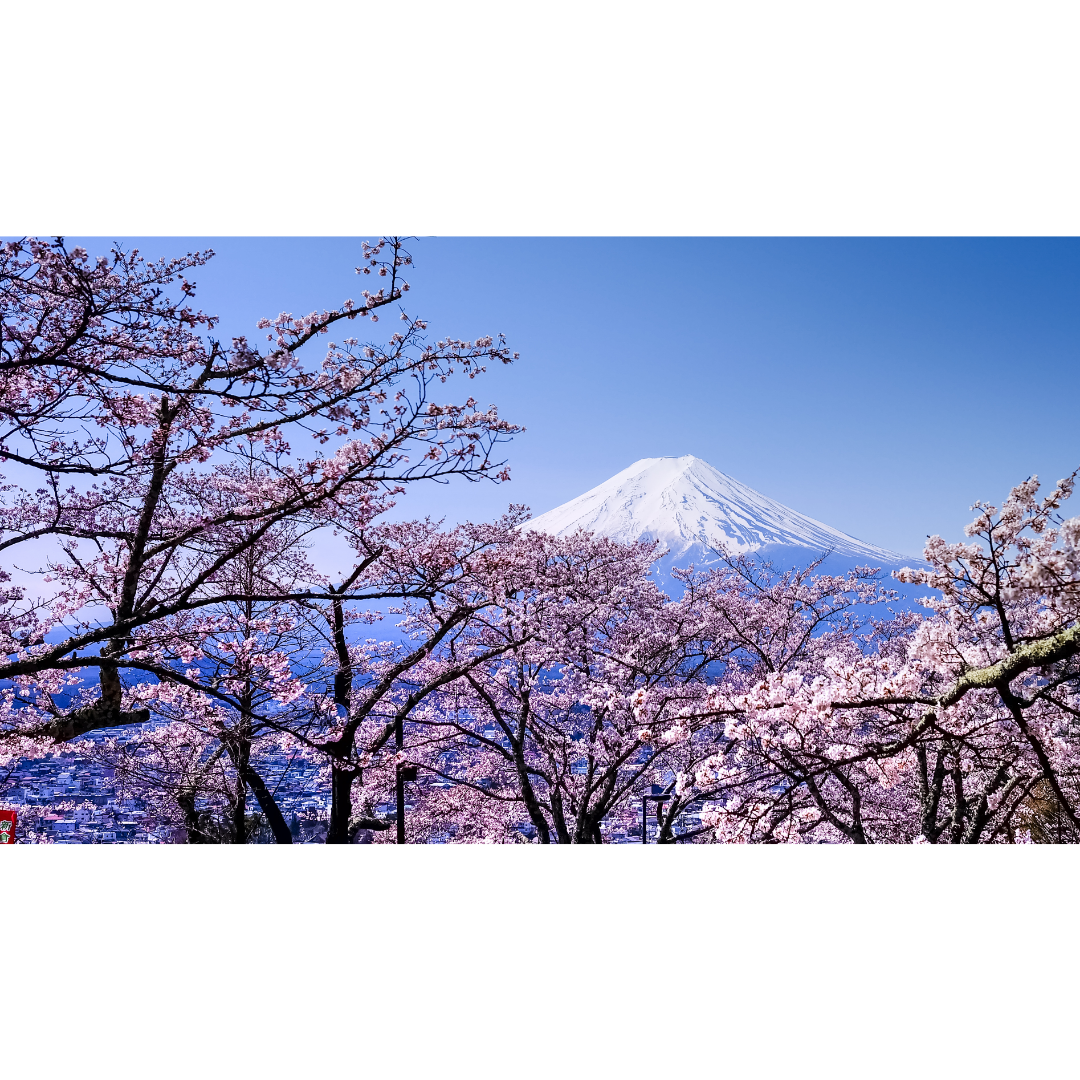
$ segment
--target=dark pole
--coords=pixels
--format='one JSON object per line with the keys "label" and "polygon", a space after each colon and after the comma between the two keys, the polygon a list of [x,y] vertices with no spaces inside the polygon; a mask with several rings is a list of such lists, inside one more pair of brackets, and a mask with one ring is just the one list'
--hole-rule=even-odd
{"label": "dark pole", "polygon": [[[405,823],[405,817],[404,776],[400,763],[396,768],[395,776],[396,786],[396,844],[406,844]],[[399,754],[403,747],[403,720],[399,718],[395,726],[395,743]]]}
{"label": "dark pole", "polygon": [[647,805],[650,798],[656,801],[656,815],[658,827],[662,822],[662,806],[670,797],[669,795],[659,794],[642,794],[642,843],[647,843]]}

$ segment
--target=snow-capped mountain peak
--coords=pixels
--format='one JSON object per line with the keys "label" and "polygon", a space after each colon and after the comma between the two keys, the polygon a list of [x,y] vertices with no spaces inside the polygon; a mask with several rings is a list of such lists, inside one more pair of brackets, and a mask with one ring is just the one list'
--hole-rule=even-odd
{"label": "snow-capped mountain peak", "polygon": [[662,541],[675,559],[693,548],[724,548],[733,553],[746,553],[779,546],[804,549],[859,560],[894,563],[904,556],[862,541],[774,501],[693,456],[642,459],[588,492],[529,521],[524,528],[564,535],[582,529],[628,543],[644,538]]}

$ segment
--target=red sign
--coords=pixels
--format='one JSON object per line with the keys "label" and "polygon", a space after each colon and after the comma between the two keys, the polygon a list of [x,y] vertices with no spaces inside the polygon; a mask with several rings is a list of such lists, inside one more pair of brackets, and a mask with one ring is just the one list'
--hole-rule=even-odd
{"label": "red sign", "polygon": [[14,843],[17,818],[17,812],[13,811],[4,811],[0,810],[0,845]]}

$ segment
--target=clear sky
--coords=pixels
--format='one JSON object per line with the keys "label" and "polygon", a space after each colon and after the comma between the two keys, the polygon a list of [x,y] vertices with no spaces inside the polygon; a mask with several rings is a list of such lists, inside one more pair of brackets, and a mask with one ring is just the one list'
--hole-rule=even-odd
{"label": "clear sky", "polygon": [[[527,503],[536,515],[587,490],[642,457],[692,454],[783,503],[874,544],[916,555],[929,532],[958,539],[974,499],[1000,502],[1011,486],[1033,473],[1050,484],[1080,463],[1080,239],[592,239],[420,238],[409,244],[415,259],[406,309],[429,320],[431,334],[467,337],[502,331],[522,358],[512,366],[446,390],[448,400],[474,396],[528,429],[507,447],[513,480],[503,486],[463,484],[411,494],[399,512],[475,519],[498,514],[510,501]],[[223,333],[250,333],[258,317],[339,305],[374,280],[356,278],[359,239],[118,239],[156,257],[210,245],[219,255],[197,275],[199,307],[223,315]],[[107,241],[80,239],[93,253]],[[383,318],[376,329],[392,333],[393,319]]]}

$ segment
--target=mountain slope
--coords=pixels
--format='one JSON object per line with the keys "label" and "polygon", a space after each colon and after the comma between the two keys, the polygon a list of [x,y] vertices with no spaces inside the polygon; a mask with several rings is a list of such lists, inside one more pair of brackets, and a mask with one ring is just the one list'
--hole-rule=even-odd
{"label": "mountain slope", "polygon": [[643,538],[658,540],[671,550],[666,562],[707,561],[711,549],[725,548],[732,553],[782,554],[784,562],[802,555],[802,562],[830,551],[833,561],[896,565],[906,561],[903,555],[866,543],[776,502],[693,456],[642,459],[590,491],[528,522],[523,528],[565,535],[581,529],[629,543]]}

